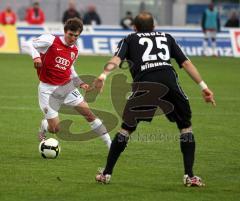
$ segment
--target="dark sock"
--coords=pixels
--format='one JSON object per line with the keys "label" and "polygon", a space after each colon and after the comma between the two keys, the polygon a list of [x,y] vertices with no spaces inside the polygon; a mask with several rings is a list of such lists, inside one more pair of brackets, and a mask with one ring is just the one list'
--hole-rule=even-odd
{"label": "dark sock", "polygon": [[114,138],[111,144],[110,150],[109,151],[107,159],[107,163],[104,171],[103,174],[112,174],[113,169],[121,153],[122,152],[123,152],[127,144],[129,137],[127,137],[121,134],[122,133],[117,133]]}
{"label": "dark sock", "polygon": [[188,174],[189,177],[193,177],[194,176],[193,171],[194,158],[195,150],[195,142],[193,133],[189,132],[190,133],[185,133],[181,134],[180,139],[180,143],[181,151],[183,155],[183,160],[184,164],[185,174]]}

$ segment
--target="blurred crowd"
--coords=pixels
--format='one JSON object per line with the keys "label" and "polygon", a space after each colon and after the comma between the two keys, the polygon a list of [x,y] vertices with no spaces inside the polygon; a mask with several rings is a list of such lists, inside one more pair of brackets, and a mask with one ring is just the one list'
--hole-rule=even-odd
{"label": "blurred crowd", "polygon": [[[82,19],[83,23],[87,25],[98,25],[102,24],[102,21],[100,16],[97,11],[96,6],[92,4],[87,6],[86,10],[85,10],[80,13],[77,8],[75,2],[75,1],[70,0],[68,4],[68,8],[63,12],[62,17],[62,23],[64,23],[70,18],[76,17],[80,19]],[[45,23],[45,14],[39,2],[37,1],[32,3],[29,7],[25,9],[25,15],[24,19],[28,24],[33,25],[40,25]],[[14,10],[12,9],[10,5],[8,5],[4,10],[0,11],[0,24],[5,25],[14,25],[18,19],[18,18]],[[120,20],[119,24],[121,25],[123,29],[132,29],[133,27],[133,15],[131,11],[127,11],[124,17]],[[224,25],[226,27],[238,27],[240,26],[238,13],[234,11],[229,14],[229,18]],[[145,10],[146,10],[146,5],[142,3],[138,6],[140,6],[140,11]]]}
{"label": "blurred crowd", "polygon": [[101,19],[98,13],[97,14],[96,6],[94,5],[90,5],[88,6],[86,11],[83,16],[77,11],[76,6],[74,2],[70,1],[69,4],[68,9],[63,13],[62,22],[64,23],[70,18],[76,17],[82,19],[83,23],[83,24],[90,25],[100,25],[101,23]]}
{"label": "blurred crowd", "polygon": [[[72,1],[70,1],[68,7],[63,14],[62,18],[62,22],[64,23],[70,18],[76,17],[83,20],[83,23],[87,25],[100,25],[101,23],[101,19],[98,13],[97,14],[96,6],[94,5],[89,5],[87,8],[86,12],[82,15],[77,11],[75,3]],[[43,10],[40,6],[40,2],[34,2],[32,5],[25,10],[25,17],[24,19],[28,24],[33,25],[40,25],[45,23],[45,14]],[[3,11],[0,11],[0,24],[5,25],[14,25],[18,19],[18,18],[15,12],[11,7],[9,4]]]}

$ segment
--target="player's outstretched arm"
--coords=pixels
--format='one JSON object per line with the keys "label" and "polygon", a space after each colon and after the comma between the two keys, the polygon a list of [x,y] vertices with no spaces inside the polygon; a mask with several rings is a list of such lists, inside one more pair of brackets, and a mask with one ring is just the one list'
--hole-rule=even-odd
{"label": "player's outstretched arm", "polygon": [[103,91],[104,83],[104,82],[109,74],[110,74],[110,72],[119,67],[119,66],[121,62],[121,61],[120,57],[116,56],[115,56],[111,58],[106,65],[105,64],[104,70],[97,79],[96,78],[93,84],[93,85],[97,90],[101,92]]}
{"label": "player's outstretched arm", "polygon": [[216,103],[214,99],[214,95],[212,91],[210,90],[206,84],[202,79],[200,74],[196,68],[192,63],[190,60],[185,60],[182,65],[184,69],[190,76],[200,87],[201,88],[203,97],[206,102],[208,102],[212,103],[213,106],[216,106]]}

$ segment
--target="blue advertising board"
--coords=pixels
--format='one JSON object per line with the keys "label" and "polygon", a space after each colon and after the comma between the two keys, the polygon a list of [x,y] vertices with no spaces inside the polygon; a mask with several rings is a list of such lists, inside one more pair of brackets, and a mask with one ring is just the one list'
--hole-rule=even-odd
{"label": "blue advertising board", "polygon": [[[97,26],[95,27],[86,27],[80,37],[78,41],[81,47],[80,54],[101,55],[109,55],[113,54],[117,46],[118,42],[129,34],[133,32],[124,30],[117,26]],[[203,41],[203,34],[200,28],[172,27],[156,27],[158,31],[169,33],[175,38],[185,53],[189,56],[199,56],[203,55],[203,49],[202,45]],[[20,47],[22,42],[30,40],[39,36],[47,32],[56,35],[63,35],[63,27],[59,24],[52,30],[48,27],[52,25],[45,25],[44,27],[20,26],[17,27],[18,38]],[[230,33],[228,29],[223,29],[217,36],[217,54],[220,56],[233,56],[233,52],[231,42]]]}

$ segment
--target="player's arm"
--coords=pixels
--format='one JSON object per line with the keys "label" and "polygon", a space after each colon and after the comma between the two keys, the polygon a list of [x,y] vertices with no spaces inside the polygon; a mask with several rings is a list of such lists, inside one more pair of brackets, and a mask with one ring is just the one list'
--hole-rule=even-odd
{"label": "player's arm", "polygon": [[103,72],[102,73],[99,77],[101,79],[105,80],[106,78],[111,72],[112,71],[118,68],[121,62],[121,58],[118,56],[113,56],[107,63],[104,68]]}
{"label": "player's arm", "polygon": [[214,96],[213,92],[209,89],[207,85],[202,79],[200,74],[197,69],[192,63],[190,60],[187,60],[182,63],[182,66],[184,69],[189,75],[200,87],[201,88],[203,97],[206,102],[210,102],[215,106],[216,106],[215,99],[214,101]]}
{"label": "player's arm", "polygon": [[100,75],[94,82],[94,86],[97,90],[102,91],[104,85],[104,81],[106,80],[108,75],[114,70],[118,68],[121,63],[122,60],[124,60],[127,52],[127,43],[125,39],[124,39],[120,41],[118,45],[117,50],[115,53],[115,55],[109,60],[105,66],[103,71]]}
{"label": "player's arm", "polygon": [[89,85],[85,83],[84,82],[78,75],[75,70],[74,66],[72,64],[71,69],[71,78],[73,81],[75,87],[79,87],[85,90],[85,91],[89,91],[90,89]]}
{"label": "player's arm", "polygon": [[117,56],[115,56],[111,58],[105,66],[103,71],[97,79],[95,79],[93,84],[94,88],[95,88],[99,91],[102,92],[104,85],[104,83],[107,78],[107,77],[110,73],[110,72],[119,67],[119,66],[121,62],[121,58]]}
{"label": "player's arm", "polygon": [[40,53],[42,53],[44,54],[52,44],[55,38],[53,35],[48,34],[44,34],[37,38],[29,41],[25,42],[22,43],[22,50],[28,54],[32,57],[34,63],[34,67],[37,68],[41,67],[42,66],[42,62],[40,57]]}
{"label": "player's arm", "polygon": [[215,106],[216,104],[214,98],[213,92],[210,90],[206,84],[202,79],[200,74],[197,69],[192,63],[185,55],[179,46],[176,42],[174,38],[172,38],[169,34],[169,39],[171,42],[171,57],[175,59],[179,66],[179,67],[183,67],[184,69],[190,76],[200,87],[201,88],[203,97],[206,102],[210,102]]}

